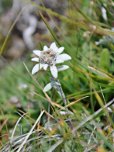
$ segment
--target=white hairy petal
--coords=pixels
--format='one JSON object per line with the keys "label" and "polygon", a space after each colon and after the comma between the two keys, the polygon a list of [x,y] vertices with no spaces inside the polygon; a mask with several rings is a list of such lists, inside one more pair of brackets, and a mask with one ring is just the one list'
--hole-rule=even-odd
{"label": "white hairy petal", "polygon": [[58,72],[56,66],[54,66],[54,65],[50,67],[50,70],[53,77],[56,78],[58,77]]}
{"label": "white hairy petal", "polygon": [[58,66],[58,71],[62,71],[68,69],[70,67],[67,65],[63,65],[59,67]]}
{"label": "white hairy petal", "polygon": [[43,91],[45,92],[49,91],[52,87],[51,83],[49,83],[44,87]]}
{"label": "white hairy petal", "polygon": [[38,72],[40,68],[39,64],[37,64],[33,67],[32,72],[32,74],[34,74]]}
{"label": "white hairy petal", "polygon": [[58,47],[57,47],[55,42],[53,42],[50,46],[50,47],[53,51],[57,51],[58,49]]}
{"label": "white hairy petal", "polygon": [[47,70],[48,66],[48,64],[43,64],[43,69],[46,70]]}
{"label": "white hairy petal", "polygon": [[39,62],[39,58],[35,57],[31,59],[32,60],[30,61]]}
{"label": "white hairy petal", "polygon": [[58,54],[60,54],[64,51],[64,47],[60,47],[57,51]]}
{"label": "white hairy petal", "polygon": [[49,48],[46,46],[44,46],[43,49],[45,51],[47,51]]}
{"label": "white hairy petal", "polygon": [[39,63],[39,68],[42,69],[44,65],[44,64]]}
{"label": "white hairy petal", "polygon": [[59,60],[57,56],[56,63],[57,64],[65,62],[64,61],[60,59]]}
{"label": "white hairy petal", "polygon": [[33,53],[38,56],[42,55],[41,54],[41,51],[39,50],[33,50]]}
{"label": "white hairy petal", "polygon": [[60,56],[59,54],[57,58],[64,61],[71,60],[71,57],[67,54],[60,54]]}

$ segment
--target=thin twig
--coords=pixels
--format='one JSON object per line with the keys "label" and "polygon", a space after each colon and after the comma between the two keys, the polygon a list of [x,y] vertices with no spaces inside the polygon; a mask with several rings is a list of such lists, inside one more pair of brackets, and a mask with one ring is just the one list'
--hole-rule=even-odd
{"label": "thin twig", "polygon": [[42,116],[44,113],[44,111],[42,111],[37,119],[35,123],[25,138],[25,139],[17,151],[18,152],[20,152],[21,151],[23,147],[26,143],[28,139],[32,133],[37,124],[40,120]]}
{"label": "thin twig", "polygon": [[10,141],[12,144],[13,139],[17,126],[21,120],[25,115],[24,113],[17,121],[12,133]]}
{"label": "thin twig", "polygon": [[50,147],[52,148],[48,148],[50,149],[46,152],[53,152],[56,148],[58,146],[63,142],[63,139],[60,140],[56,142],[58,143],[56,143],[52,146]]}

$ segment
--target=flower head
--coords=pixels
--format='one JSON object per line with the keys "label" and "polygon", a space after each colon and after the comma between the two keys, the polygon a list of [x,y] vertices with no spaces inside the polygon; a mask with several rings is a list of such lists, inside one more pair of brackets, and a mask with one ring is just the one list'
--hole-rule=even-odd
{"label": "flower head", "polygon": [[57,47],[55,42],[54,42],[50,45],[49,49],[47,46],[44,46],[42,51],[38,50],[33,50],[33,53],[37,56],[31,59],[33,60],[31,61],[38,62],[33,68],[32,70],[32,74],[35,74],[36,73],[41,69],[47,70],[48,66],[50,69],[51,73],[54,78],[57,78],[58,74],[58,71],[67,70],[65,69],[69,68],[67,65],[59,66],[57,69],[56,64],[63,63],[63,62],[71,59],[71,57],[67,54],[66,53],[62,54],[61,55],[62,51],[63,53],[64,47],[60,47],[60,48]]}

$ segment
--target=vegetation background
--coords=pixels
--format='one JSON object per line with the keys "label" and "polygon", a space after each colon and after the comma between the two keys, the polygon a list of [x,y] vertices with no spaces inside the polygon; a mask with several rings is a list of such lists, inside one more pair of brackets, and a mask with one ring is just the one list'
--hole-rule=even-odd
{"label": "vegetation background", "polygon": [[[17,8],[13,7],[14,1],[8,0],[0,0],[0,54],[1,52],[0,61],[0,142],[1,152],[20,151],[37,152],[61,152],[114,152],[114,78],[114,8],[114,4],[113,0],[74,0],[62,1],[56,0],[52,2],[51,0],[43,1],[33,1],[25,0],[20,3]],[[31,70],[34,64],[31,62],[32,52],[33,49],[42,49],[43,45],[49,45],[54,41],[60,46],[64,46],[66,51],[73,59],[67,64],[70,66],[69,70],[59,73],[59,78],[68,102],[67,106],[65,107],[61,98],[57,93],[56,90],[49,91],[48,94],[43,94],[42,89],[49,81],[49,72],[40,71],[39,73],[34,76],[31,75]],[[34,30],[28,35],[26,35],[28,28],[32,28]]]}

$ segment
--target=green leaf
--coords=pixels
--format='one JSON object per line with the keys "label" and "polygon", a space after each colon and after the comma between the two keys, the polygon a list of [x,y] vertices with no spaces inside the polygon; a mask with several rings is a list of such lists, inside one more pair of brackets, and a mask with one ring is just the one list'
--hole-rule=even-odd
{"label": "green leaf", "polygon": [[99,67],[106,71],[108,71],[110,67],[110,54],[108,50],[109,49],[103,49],[103,50],[100,55]]}

